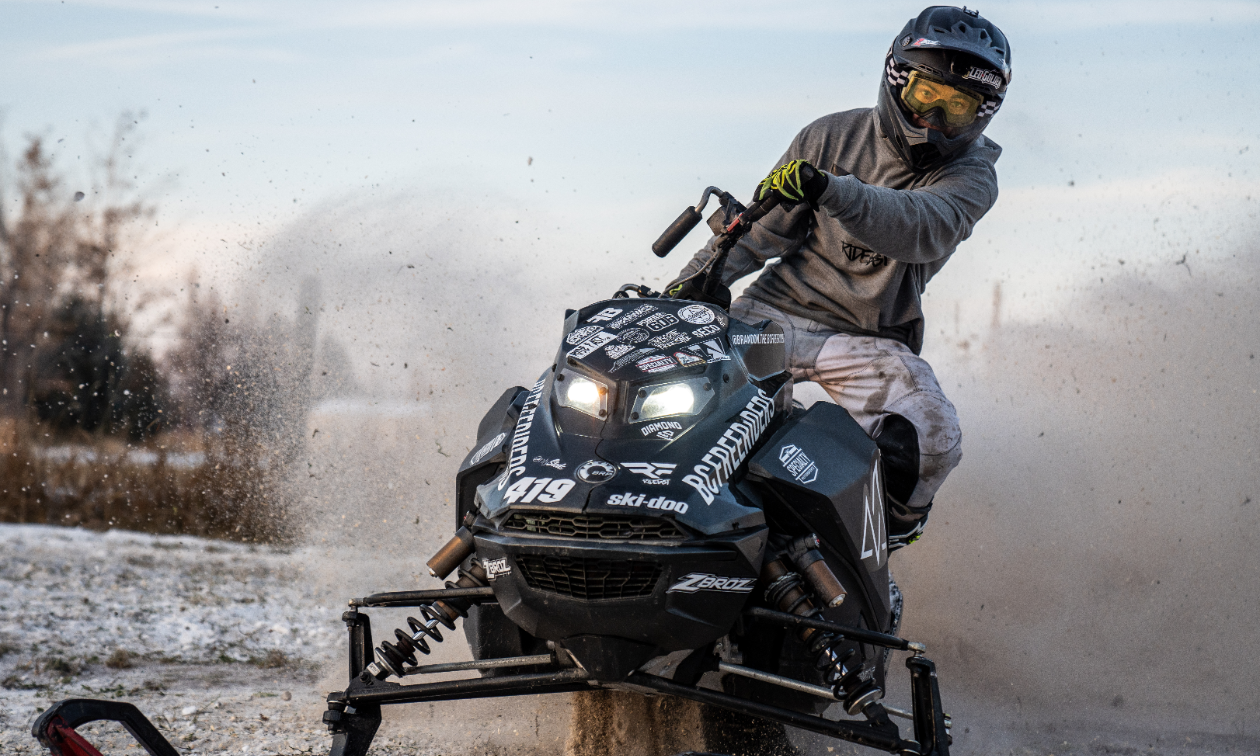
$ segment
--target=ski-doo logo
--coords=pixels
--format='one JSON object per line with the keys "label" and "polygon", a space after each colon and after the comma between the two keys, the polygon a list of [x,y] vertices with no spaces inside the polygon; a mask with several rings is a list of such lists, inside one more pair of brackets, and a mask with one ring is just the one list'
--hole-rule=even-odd
{"label": "ski-doo logo", "polygon": [[693,473],[684,476],[683,481],[694,488],[707,504],[711,504],[723,486],[746,457],[755,443],[765,431],[773,417],[774,404],[764,392],[758,388],[757,393],[740,413],[739,417],[693,469]]}
{"label": "ski-doo logo", "polygon": [[673,421],[659,421],[644,426],[640,429],[643,436],[648,436],[654,434],[662,438],[672,438],[674,431],[682,430],[682,426],[679,422]]}
{"label": "ski-doo logo", "polygon": [[736,346],[745,345],[768,344],[781,344],[785,343],[785,336],[781,333],[761,333],[749,335],[731,334],[731,343]]}
{"label": "ski-doo logo", "polygon": [[608,332],[601,332],[592,336],[585,341],[569,351],[568,356],[575,359],[581,359],[588,356],[599,348],[607,344],[616,338],[615,334]]}
{"label": "ski-doo logo", "polygon": [[566,342],[571,345],[576,345],[589,337],[601,331],[603,327],[597,326],[589,326],[589,325],[573,330],[566,338]]}
{"label": "ski-doo logo", "polygon": [[693,324],[701,325],[711,323],[715,320],[715,316],[711,310],[700,305],[689,305],[682,308],[678,311],[678,316],[683,320]]}
{"label": "ski-doo logo", "polygon": [[518,500],[522,503],[530,503],[536,500],[545,503],[559,503],[576,486],[575,481],[568,479],[560,479],[523,477],[508,488],[503,497],[503,501],[508,504],[515,504]]}
{"label": "ski-doo logo", "polygon": [[715,591],[737,593],[749,593],[753,591],[755,584],[755,578],[743,578],[723,577],[705,573],[691,573],[684,576],[676,583],[668,589],[666,593],[694,593],[700,591]]}
{"label": "ski-doo logo", "polygon": [[605,322],[610,320],[623,312],[623,309],[619,308],[610,307],[601,311],[587,320],[588,323],[594,323]]}
{"label": "ski-doo logo", "polygon": [[510,479],[524,474],[526,463],[528,459],[528,440],[533,418],[538,406],[546,378],[539,380],[529,393],[520,413],[513,435],[509,457],[508,467],[499,481],[496,489],[501,491],[506,487]]}
{"label": "ski-doo logo", "polygon": [[714,324],[712,325],[707,325],[692,331],[692,336],[696,338],[706,338],[720,333],[721,327]]}
{"label": "ski-doo logo", "polygon": [[473,456],[469,463],[471,465],[476,465],[491,453],[499,448],[507,437],[507,433],[501,433],[481,447]]}
{"label": "ski-doo logo", "polygon": [[658,309],[651,305],[642,305],[608,324],[608,327],[612,329],[619,329],[640,318]]}
{"label": "ski-doo logo", "polygon": [[788,473],[797,481],[804,484],[809,484],[816,481],[818,474],[818,469],[814,462],[810,460],[800,448],[794,445],[789,444],[782,447],[779,453],[779,459]]}
{"label": "ski-doo logo", "polygon": [[997,72],[973,66],[962,78],[977,81],[990,86],[996,89],[1000,89],[1001,85],[1001,78]]}
{"label": "ski-doo logo", "polygon": [[634,462],[623,462],[622,466],[634,473],[644,476],[643,483],[650,485],[667,485],[670,481],[670,477],[677,465],[672,463]]}
{"label": "ski-doo logo", "polygon": [[672,511],[678,514],[685,514],[689,506],[684,502],[674,501],[662,496],[648,499],[646,494],[627,493],[611,495],[605,504],[609,506],[642,507],[663,511]]}
{"label": "ski-doo logo", "polygon": [[483,563],[488,579],[492,581],[501,575],[511,574],[511,568],[506,562],[506,558],[498,558],[500,559],[488,560]]}
{"label": "ski-doo logo", "polygon": [[876,569],[881,566],[887,555],[887,547],[884,494],[882,488],[882,477],[878,460],[873,468],[869,484],[864,484],[863,491],[864,516],[862,546],[860,558],[864,560],[874,556]]}
{"label": "ski-doo logo", "polygon": [[638,323],[643,326],[654,332],[658,332],[675,325],[680,321],[672,314],[661,312],[644,319]]}

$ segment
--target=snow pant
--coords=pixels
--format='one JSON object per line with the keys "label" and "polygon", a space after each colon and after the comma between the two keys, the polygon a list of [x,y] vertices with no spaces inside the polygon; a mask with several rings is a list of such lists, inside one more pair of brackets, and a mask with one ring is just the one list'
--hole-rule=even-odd
{"label": "snow pant", "polygon": [[[732,317],[751,324],[768,319],[783,326],[788,366],[794,381],[811,381],[820,385],[838,405],[846,409],[865,431],[880,444],[885,460],[886,479],[891,458],[917,442],[918,480],[914,482],[912,473],[899,503],[909,510],[926,510],[940,486],[961,460],[961,434],[955,408],[943,393],[931,367],[905,345],[895,340],[837,332],[809,319],[787,313],[761,301],[741,295],[730,307]],[[909,432],[908,444],[884,443],[892,436]],[[894,485],[890,479],[887,492],[894,493]]]}

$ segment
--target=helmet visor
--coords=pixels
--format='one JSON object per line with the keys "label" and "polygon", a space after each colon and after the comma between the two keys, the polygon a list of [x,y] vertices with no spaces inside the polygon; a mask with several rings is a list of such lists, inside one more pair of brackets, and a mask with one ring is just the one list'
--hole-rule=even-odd
{"label": "helmet visor", "polygon": [[983,101],[983,96],[969,90],[951,85],[914,70],[903,88],[900,99],[907,108],[918,115],[925,116],[931,111],[938,108],[942,111],[945,124],[951,127],[966,127],[976,120],[978,111]]}

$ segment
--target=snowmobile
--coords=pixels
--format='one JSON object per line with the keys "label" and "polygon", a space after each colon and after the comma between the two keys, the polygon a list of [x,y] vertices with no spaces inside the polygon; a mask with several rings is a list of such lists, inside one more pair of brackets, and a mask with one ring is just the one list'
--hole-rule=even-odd
{"label": "snowmobile", "polygon": [[[662,258],[702,220],[704,207],[715,196],[721,206],[709,217],[714,255],[669,296],[634,283],[623,286],[609,299],[567,311],[559,350],[533,386],[510,388],[485,412],[473,447],[456,473],[455,535],[426,565],[443,588],[383,593],[352,599],[342,618],[349,631],[348,688],[329,695],[324,720],[333,734],[332,756],[365,756],[377,730],[383,705],[470,698],[613,689],[699,701],[706,716],[801,728],[892,753],[945,756],[951,740],[934,667],[922,645],[897,636],[901,599],[890,579],[880,450],[845,410],[833,404],[793,405],[782,328],[771,321],[745,323],[729,317],[730,292],[720,282],[730,248],[778,202],[775,196],[744,206],[728,193],[711,186],[659,237],[652,250]],[[886,668],[891,650],[908,651],[912,712],[883,704]],[[472,661],[423,665],[421,658],[462,619]],[[375,646],[367,608],[417,607],[390,639]],[[407,677],[476,670],[475,678],[406,684]],[[848,718],[825,719],[823,710],[838,702]],[[913,737],[904,736],[890,716],[911,720]],[[710,742],[710,750],[736,751],[740,746]]]}
{"label": "snowmobile", "polygon": [[[456,476],[455,536],[426,563],[441,588],[380,593],[351,600],[342,618],[349,632],[348,687],[329,694],[323,719],[332,733],[331,756],[366,756],[387,704],[614,689],[699,702],[708,750],[735,754],[783,751],[786,725],[901,755],[947,756],[951,740],[934,667],[922,644],[899,638],[900,595],[890,577],[880,450],[843,408],[824,402],[805,409],[793,403],[782,328],[770,321],[746,324],[729,316],[730,292],[720,283],[729,249],[777,203],[773,197],[746,206],[711,186],[652,246],[662,258],[700,222],[707,202],[717,196],[720,207],[709,219],[714,255],[667,296],[635,283],[622,286],[611,298],[567,312],[560,349],[532,387],[510,387],[486,413]],[[36,722],[32,733],[55,754],[94,756],[97,752],[73,728],[101,718],[119,721],[155,756],[176,752],[131,705],[76,699],[57,703]],[[902,711],[883,702],[889,652],[908,650],[912,711]],[[461,619],[473,660],[422,665],[420,661]],[[367,608],[416,608],[388,641],[375,645]],[[405,678],[465,671],[478,677],[407,684]],[[891,717],[910,720],[912,737],[904,736]],[[821,716],[837,703],[848,719]]]}

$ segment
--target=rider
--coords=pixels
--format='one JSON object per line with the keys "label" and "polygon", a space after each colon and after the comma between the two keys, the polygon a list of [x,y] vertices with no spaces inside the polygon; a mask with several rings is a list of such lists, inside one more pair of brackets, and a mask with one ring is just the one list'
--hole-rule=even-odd
{"label": "rider", "polygon": [[[750,323],[768,319],[782,325],[793,379],[816,382],[864,428],[881,449],[885,475],[890,551],[919,538],[938,489],[961,458],[961,434],[954,406],[947,400],[929,364],[920,357],[925,324],[920,299],[925,287],[998,198],[995,164],[1002,149],[982,134],[1003,101],[1011,76],[1009,44],[1001,31],[975,11],[935,5],[905,25],[887,54],[876,107],[835,113],[811,123],[798,134],[776,168],[756,189],[757,200],[776,193],[782,202],[731,249],[722,283],[727,284],[763,268],[768,258],[777,257],[731,306],[730,315]],[[708,245],[691,260],[669,291],[676,296],[692,293],[685,282],[713,253]]]}

